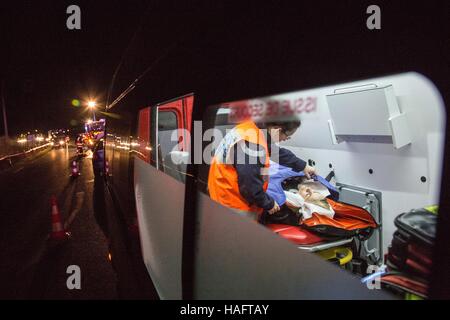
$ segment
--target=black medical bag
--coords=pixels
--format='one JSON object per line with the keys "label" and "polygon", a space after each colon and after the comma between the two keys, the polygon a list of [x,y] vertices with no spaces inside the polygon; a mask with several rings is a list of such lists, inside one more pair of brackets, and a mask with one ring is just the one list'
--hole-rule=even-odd
{"label": "black medical bag", "polygon": [[410,277],[422,282],[427,285],[429,276],[431,272],[433,247],[435,239],[436,229],[437,215],[428,209],[423,208],[419,209],[415,209],[397,216],[394,222],[397,229],[394,233],[393,238],[386,257],[386,264],[389,270],[402,272],[403,277]]}

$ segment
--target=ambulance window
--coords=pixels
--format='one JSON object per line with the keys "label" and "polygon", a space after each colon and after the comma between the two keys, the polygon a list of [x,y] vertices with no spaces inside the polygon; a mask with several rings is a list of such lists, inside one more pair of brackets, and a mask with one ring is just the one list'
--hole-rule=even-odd
{"label": "ambulance window", "polygon": [[158,117],[158,130],[159,132],[163,131],[167,131],[177,129],[177,120],[176,113],[174,112],[169,111],[165,111],[163,112],[159,112]]}
{"label": "ambulance window", "polygon": [[[267,228],[305,252],[313,252],[327,261],[338,265],[359,277],[369,289],[386,288],[395,293],[394,287],[401,282],[421,278],[401,293],[413,292],[419,297],[427,297],[428,281],[431,273],[433,244],[437,241],[436,230],[445,138],[445,107],[439,94],[428,79],[414,73],[405,74],[323,87],[214,105],[209,107],[203,118],[205,130],[214,129],[216,142],[216,153],[212,147],[212,167],[206,160],[199,173],[199,190],[206,193],[215,201],[226,207],[238,209],[241,217],[242,211],[255,212],[249,205],[257,202],[251,193],[255,180],[238,177],[244,166],[237,169],[227,166],[222,159],[227,159],[232,146],[240,139],[252,139],[242,136],[241,131],[258,129],[271,140],[265,139],[271,149],[269,166],[266,177],[268,185],[264,192],[279,204],[279,210],[259,219]],[[294,170],[300,159],[314,169],[312,179],[305,178],[301,169]],[[224,248],[223,241],[207,245],[211,251],[233,251]],[[405,273],[401,277],[390,274],[398,271]],[[208,228],[214,227],[207,216]],[[274,157],[274,150],[278,150],[278,158]],[[268,210],[261,205],[257,210]],[[233,174],[224,175],[225,169]],[[238,125],[240,129],[229,131]],[[210,209],[205,205],[203,213]],[[223,185],[232,186],[226,190]],[[383,285],[376,284],[379,279]]]}
{"label": "ambulance window", "polygon": [[174,150],[178,143],[177,139],[172,137],[174,130],[177,130],[177,116],[174,111],[158,111],[158,164],[158,168],[163,171],[164,165],[164,160],[170,152]]}

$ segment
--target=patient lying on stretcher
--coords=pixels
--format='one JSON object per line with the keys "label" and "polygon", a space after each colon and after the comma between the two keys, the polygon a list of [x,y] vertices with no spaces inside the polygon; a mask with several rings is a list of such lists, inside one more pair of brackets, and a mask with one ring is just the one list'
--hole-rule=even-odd
{"label": "patient lying on stretcher", "polygon": [[336,238],[358,236],[360,240],[365,237],[370,237],[371,231],[379,226],[368,211],[359,207],[338,201],[339,197],[338,191],[325,179],[319,176],[314,177],[314,180],[305,180],[306,177],[276,163],[271,163],[269,170],[270,178],[267,193],[276,201],[281,205],[281,210],[273,214],[265,213],[261,215],[260,223],[268,225],[287,225],[300,226],[320,235],[321,237]]}
{"label": "patient lying on stretcher", "polygon": [[318,181],[312,180],[305,180],[305,178],[299,178],[296,183],[290,183],[290,186],[286,188],[281,188],[276,190],[272,189],[271,192],[272,197],[281,192],[285,197],[284,205],[282,205],[281,210],[275,214],[263,216],[262,224],[268,224],[273,223],[295,225],[301,225],[303,221],[312,217],[314,212],[317,215],[324,216],[332,220],[336,213],[326,198],[331,195],[327,187]]}
{"label": "patient lying on stretcher", "polygon": [[334,215],[334,211],[325,198],[330,195],[328,189],[319,182],[315,181],[308,181],[308,180],[298,184],[298,189],[291,189],[284,192],[286,196],[286,205],[295,213],[299,216],[301,220],[311,218],[313,213],[324,215],[332,219]]}

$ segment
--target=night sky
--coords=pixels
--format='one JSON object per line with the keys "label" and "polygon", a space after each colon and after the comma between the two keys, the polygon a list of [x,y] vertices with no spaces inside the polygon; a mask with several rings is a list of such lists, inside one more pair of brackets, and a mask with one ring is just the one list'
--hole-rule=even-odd
{"label": "night sky", "polygon": [[[106,91],[115,68],[127,44],[130,40],[139,22],[138,16],[146,7],[145,1],[119,2],[109,1],[107,5],[100,5],[95,1],[77,2],[81,9],[81,30],[70,31],[66,27],[66,7],[74,2],[64,1],[28,1],[11,4],[6,7],[2,4],[2,51],[6,48],[7,55],[2,59],[5,64],[2,68],[2,77],[5,81],[6,92],[5,96],[10,134],[16,134],[24,130],[36,129],[45,130],[55,128],[70,127],[70,120],[82,121],[88,117],[83,107],[75,108],[70,104],[73,98],[86,99],[90,96],[104,103],[106,98]],[[3,133],[3,121],[1,127]]]}
{"label": "night sky", "polygon": [[[105,105],[108,88],[116,67],[124,56],[112,94],[112,100],[121,92],[171,45],[176,42],[176,51],[172,52],[173,65],[188,65],[190,57],[201,56],[201,67],[204,73],[215,73],[230,80],[229,85],[257,88],[256,82],[251,86],[245,83],[245,74],[277,75],[283,82],[283,76],[292,76],[292,69],[298,77],[298,89],[343,78],[350,80],[386,72],[420,71],[427,75],[442,71],[442,67],[448,66],[449,55],[442,53],[448,44],[447,1],[428,1],[416,6],[406,2],[376,1],[382,8],[382,30],[371,32],[365,28],[365,8],[374,1],[341,1],[331,4],[327,1],[244,2],[206,1],[207,5],[196,1],[19,1],[1,5],[1,77],[6,83],[6,102],[10,135],[33,129],[46,130],[56,128],[71,128],[71,119],[81,124],[88,116],[85,107],[71,107],[71,99],[96,98],[101,106]],[[66,7],[76,3],[81,9],[81,30],[67,30],[66,25]],[[145,80],[162,79],[154,82],[163,91],[163,70],[156,69]],[[278,70],[275,62],[281,60],[288,61],[284,66],[291,66],[291,70]],[[201,71],[198,67],[188,71],[193,75]],[[149,90],[158,88],[154,86],[141,91],[150,96]],[[382,68],[388,61],[390,68]],[[3,120],[0,129],[3,135]]]}

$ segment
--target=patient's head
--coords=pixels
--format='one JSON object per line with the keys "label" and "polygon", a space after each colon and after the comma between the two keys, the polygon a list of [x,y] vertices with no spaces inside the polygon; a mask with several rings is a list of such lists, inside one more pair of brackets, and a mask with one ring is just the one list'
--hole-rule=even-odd
{"label": "patient's head", "polygon": [[301,197],[307,202],[317,205],[325,209],[329,210],[330,206],[326,199],[327,195],[329,195],[329,192],[327,188],[318,182],[314,181],[315,182],[311,182],[303,182],[298,185],[298,192]]}
{"label": "patient's head", "polygon": [[307,202],[313,203],[321,206],[328,209],[329,207],[328,203],[326,202],[325,198],[330,194],[327,188],[319,182],[315,181],[306,181],[298,184],[298,192],[303,199]]}

